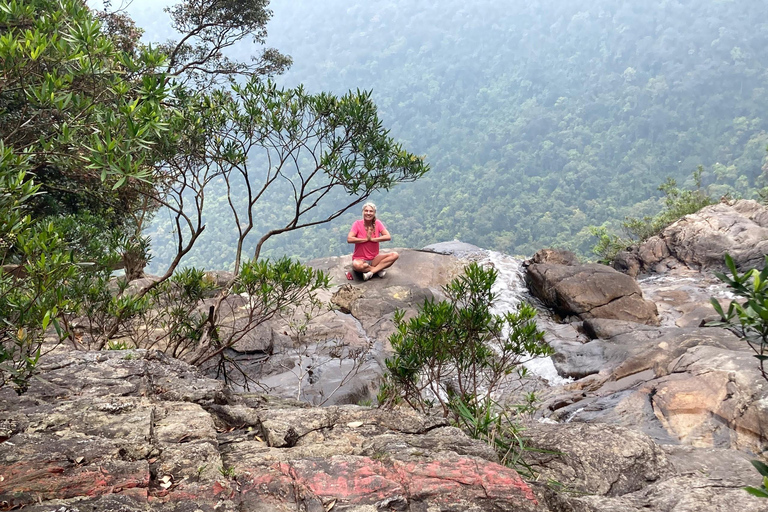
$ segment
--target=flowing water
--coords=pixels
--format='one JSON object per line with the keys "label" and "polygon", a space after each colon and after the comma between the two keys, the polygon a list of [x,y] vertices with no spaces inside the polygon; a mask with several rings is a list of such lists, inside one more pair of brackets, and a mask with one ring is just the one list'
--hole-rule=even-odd
{"label": "flowing water", "polygon": [[[487,251],[485,257],[480,260],[481,263],[490,264],[498,271],[498,277],[493,289],[497,296],[492,312],[499,314],[515,311],[521,301],[533,302],[525,284],[522,260],[505,254],[493,251]],[[557,385],[566,383],[572,380],[559,376],[551,359],[552,358],[537,358],[523,363],[529,371],[547,381],[551,385]]]}

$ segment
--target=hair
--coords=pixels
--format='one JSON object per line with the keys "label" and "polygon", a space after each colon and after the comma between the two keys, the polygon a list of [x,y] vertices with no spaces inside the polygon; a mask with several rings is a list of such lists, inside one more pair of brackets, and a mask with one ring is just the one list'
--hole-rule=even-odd
{"label": "hair", "polygon": [[372,223],[374,227],[376,224],[376,217],[377,209],[376,205],[372,202],[367,202],[363,205],[362,209],[364,212],[365,208],[369,207],[373,208],[374,212],[374,217]]}

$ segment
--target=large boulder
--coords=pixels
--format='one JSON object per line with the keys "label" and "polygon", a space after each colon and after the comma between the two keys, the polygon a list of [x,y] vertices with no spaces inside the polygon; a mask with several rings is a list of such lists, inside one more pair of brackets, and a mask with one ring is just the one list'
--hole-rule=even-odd
{"label": "large boulder", "polygon": [[573,492],[593,494],[604,496],[619,496],[640,490],[653,483],[673,475],[673,469],[664,452],[651,438],[636,431],[617,426],[574,423],[570,424],[536,424],[526,430],[527,444],[531,451],[527,461],[540,473],[542,479],[557,482]]}
{"label": "large boulder", "polygon": [[632,275],[638,272],[663,272],[683,265],[693,269],[724,268],[724,254],[730,253],[739,269],[763,268],[765,256],[768,252],[768,208],[752,200],[740,200],[731,204],[723,203],[707,206],[696,213],[686,216],[664,229],[660,235],[652,237],[638,246],[620,253],[614,263],[615,267]]}
{"label": "large boulder", "polygon": [[350,313],[361,325],[364,332],[369,338],[384,342],[394,330],[393,318],[396,310],[402,310],[413,313],[426,299],[441,298],[441,286],[447,283],[460,272],[463,265],[461,260],[452,255],[439,252],[398,249],[401,258],[389,269],[385,278],[375,277],[368,281],[364,282],[356,278],[352,281],[346,280],[345,273],[351,270],[351,256],[313,260],[309,264],[315,268],[328,272],[339,287],[335,288],[330,299],[341,311]]}
{"label": "large boulder", "polygon": [[598,264],[570,265],[547,263],[530,263],[527,268],[526,281],[532,294],[563,317],[576,316],[582,319],[599,318],[606,318],[653,325],[658,323],[657,310],[654,303],[644,300],[642,292],[634,279],[607,266]]}

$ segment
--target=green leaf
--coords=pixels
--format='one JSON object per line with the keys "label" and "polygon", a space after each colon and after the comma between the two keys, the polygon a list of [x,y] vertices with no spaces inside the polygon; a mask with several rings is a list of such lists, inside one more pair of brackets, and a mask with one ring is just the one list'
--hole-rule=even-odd
{"label": "green leaf", "polygon": [[768,498],[768,493],[766,490],[753,487],[749,486],[742,488],[750,494],[757,497],[764,498]]}
{"label": "green leaf", "polygon": [[123,176],[112,186],[112,190],[116,190],[122,186],[126,181],[126,177],[124,176]]}

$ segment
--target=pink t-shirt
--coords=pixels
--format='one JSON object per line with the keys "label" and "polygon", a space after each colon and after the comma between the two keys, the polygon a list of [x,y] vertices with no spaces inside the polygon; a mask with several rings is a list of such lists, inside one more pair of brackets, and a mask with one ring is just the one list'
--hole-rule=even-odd
{"label": "pink t-shirt", "polygon": [[[373,260],[379,253],[379,242],[366,241],[368,242],[359,243],[355,244],[353,255],[353,259],[358,259]],[[364,221],[363,219],[355,221],[351,229],[351,231],[354,237],[359,238],[366,238],[367,236]],[[382,222],[377,219],[376,218],[374,231],[372,238],[379,237],[386,228]]]}

